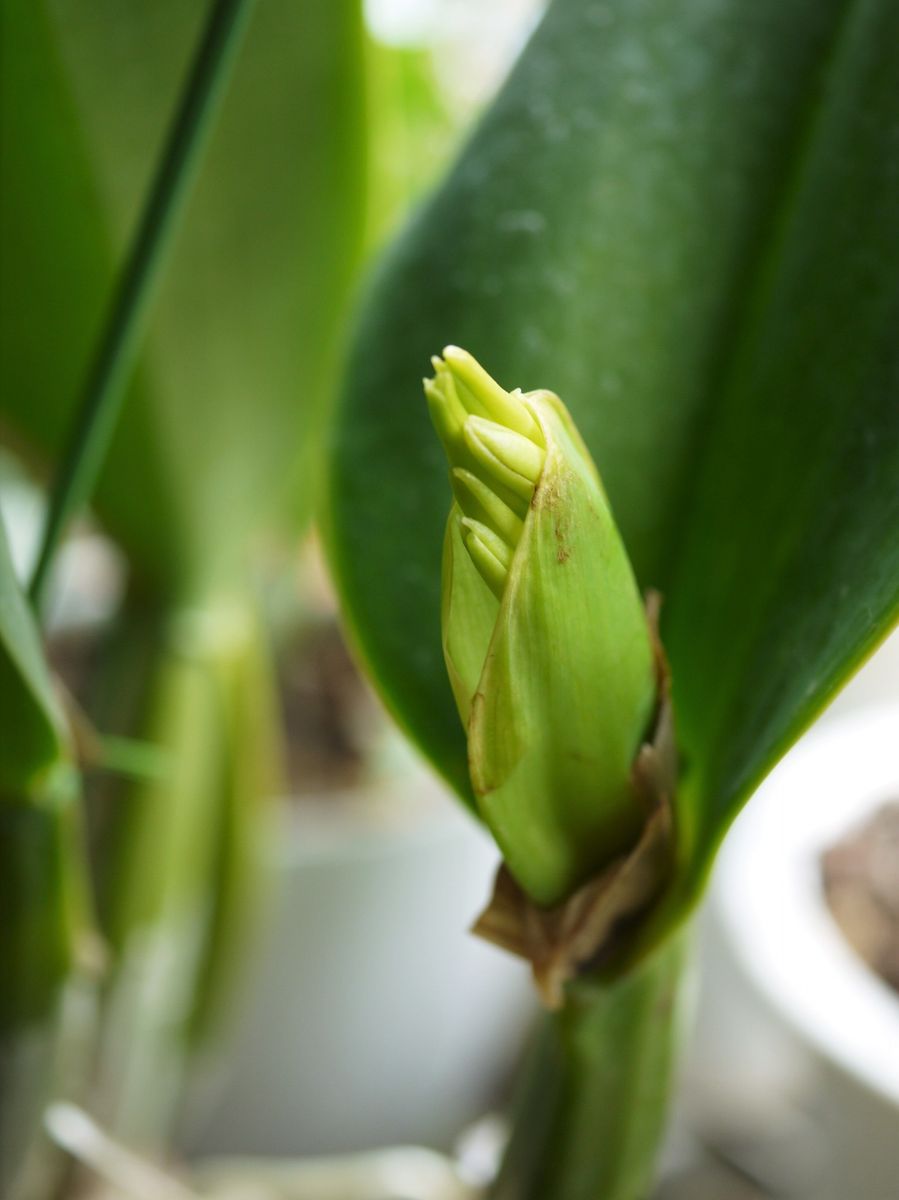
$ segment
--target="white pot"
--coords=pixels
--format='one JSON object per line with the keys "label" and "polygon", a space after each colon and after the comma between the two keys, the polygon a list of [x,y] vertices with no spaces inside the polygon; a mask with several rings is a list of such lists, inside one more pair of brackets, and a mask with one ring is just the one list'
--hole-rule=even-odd
{"label": "white pot", "polygon": [[[512,1070],[535,1007],[526,966],[467,933],[488,896],[498,856],[492,843],[445,793],[428,805],[407,807],[367,797],[362,804],[335,798],[329,807],[298,804],[282,814],[272,842],[274,877],[267,922],[232,1005],[212,1100],[194,1097],[184,1142],[192,1153],[262,1155],[336,1154],[394,1143],[448,1147],[465,1125],[483,1114]],[[423,773],[414,787],[444,791]]]}
{"label": "white pot", "polygon": [[771,773],[725,842],[716,873],[713,902],[743,974],[779,1020],[816,1059],[818,1076],[810,1111],[820,1124],[822,1165],[814,1193],[818,1200],[894,1200],[899,1194],[899,997],[862,962],[843,938],[826,908],[821,881],[820,854],[885,802],[899,798],[899,705],[866,709],[822,723]]}

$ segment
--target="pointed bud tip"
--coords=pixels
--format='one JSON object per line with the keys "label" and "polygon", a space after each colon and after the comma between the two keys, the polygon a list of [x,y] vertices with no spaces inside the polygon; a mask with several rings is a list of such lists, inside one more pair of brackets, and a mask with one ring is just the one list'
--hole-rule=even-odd
{"label": "pointed bud tip", "polygon": [[472,355],[460,347],[453,344],[448,344],[443,349],[442,354],[442,358],[448,366],[454,364],[461,365],[470,364],[482,369]]}
{"label": "pointed bud tip", "polygon": [[443,356],[445,366],[453,380],[463,405],[470,413],[487,416],[542,446],[543,437],[539,426],[523,401],[520,389],[509,392],[496,381],[470,353],[453,344],[444,347]]}

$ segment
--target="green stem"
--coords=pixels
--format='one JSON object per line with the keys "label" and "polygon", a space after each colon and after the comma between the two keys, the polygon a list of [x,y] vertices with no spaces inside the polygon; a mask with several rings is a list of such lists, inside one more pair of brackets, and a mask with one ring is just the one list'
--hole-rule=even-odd
{"label": "green stem", "polygon": [[609,984],[583,983],[570,988],[564,1009],[547,1021],[523,1080],[509,1148],[490,1198],[496,1200],[643,1200],[651,1187],[658,1148],[664,1129],[676,1056],[686,960],[686,934],[680,933],[626,976]]}
{"label": "green stem", "polygon": [[263,630],[251,597],[240,595],[201,610],[148,610],[133,593],[120,615],[121,630],[103,663],[108,673],[100,682],[106,700],[122,709],[122,692],[136,680],[145,703],[130,730],[165,755],[169,768],[164,778],[108,779],[104,835],[97,847],[98,908],[102,932],[112,952],[107,976],[92,1110],[115,1136],[146,1148],[166,1145],[190,1052],[212,1028],[252,914],[257,877],[259,837],[266,798],[278,794],[279,746],[273,708],[276,698]]}
{"label": "green stem", "polygon": [[88,499],[102,465],[124,397],[124,385],[133,362],[160,273],[201,158],[253,0],[214,0],[179,104],[116,292],[51,494],[38,557],[29,588],[30,599],[37,610],[42,604],[50,566],[69,519]]}
{"label": "green stem", "polygon": [[57,1156],[49,1151],[41,1130],[41,1115],[49,1098],[68,1096],[84,1076],[91,1045],[93,1012],[90,973],[84,952],[90,941],[91,922],[81,823],[79,778],[74,768],[63,762],[45,772],[40,784],[26,794],[3,796],[0,805],[0,1042],[0,1195],[8,1198],[48,1196],[59,1167]]}

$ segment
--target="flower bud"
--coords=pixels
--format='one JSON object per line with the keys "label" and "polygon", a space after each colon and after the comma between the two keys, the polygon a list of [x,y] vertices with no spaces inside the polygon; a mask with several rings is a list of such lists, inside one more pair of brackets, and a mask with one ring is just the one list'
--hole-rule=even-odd
{"label": "flower bud", "polygon": [[453,499],[445,536],[442,599],[443,646],[449,677],[468,739],[469,770],[480,812],[498,842],[511,875],[539,906],[555,905],[637,843],[647,816],[633,785],[632,767],[652,720],[657,690],[652,641],[642,599],[594,464],[565,407],[551,392],[505,392],[467,352],[448,346],[424,386],[434,424],[448,456]]}

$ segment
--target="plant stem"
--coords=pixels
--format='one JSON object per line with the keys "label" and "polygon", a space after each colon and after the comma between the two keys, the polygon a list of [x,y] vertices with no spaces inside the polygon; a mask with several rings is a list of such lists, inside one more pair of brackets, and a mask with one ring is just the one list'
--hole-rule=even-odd
{"label": "plant stem", "polygon": [[280,794],[278,726],[273,709],[277,700],[261,621],[250,596],[236,594],[216,608],[148,611],[133,593],[120,615],[121,629],[101,683],[106,700],[121,707],[122,679],[137,680],[143,703],[136,732],[143,743],[159,747],[170,767],[164,778],[110,779],[108,819],[96,858],[99,923],[112,957],[107,975],[92,1110],[112,1135],[145,1148],[163,1148],[169,1135],[189,1055],[211,1028],[253,912],[258,868],[259,837],[266,798]]}
{"label": "plant stem", "polygon": [[87,501],[102,465],[125,394],[125,387],[165,259],[192,184],[254,0],[213,0],[212,6],[116,291],[51,493],[39,552],[28,592],[35,610],[42,606],[50,566],[70,517]]}
{"label": "plant stem", "polygon": [[604,985],[589,980],[570,987],[564,1009],[548,1020],[526,1071],[513,1120],[512,1136],[498,1179],[490,1193],[490,1200],[641,1200],[651,1187],[659,1141],[664,1130],[681,1019],[687,936],[682,930],[626,976]]}

